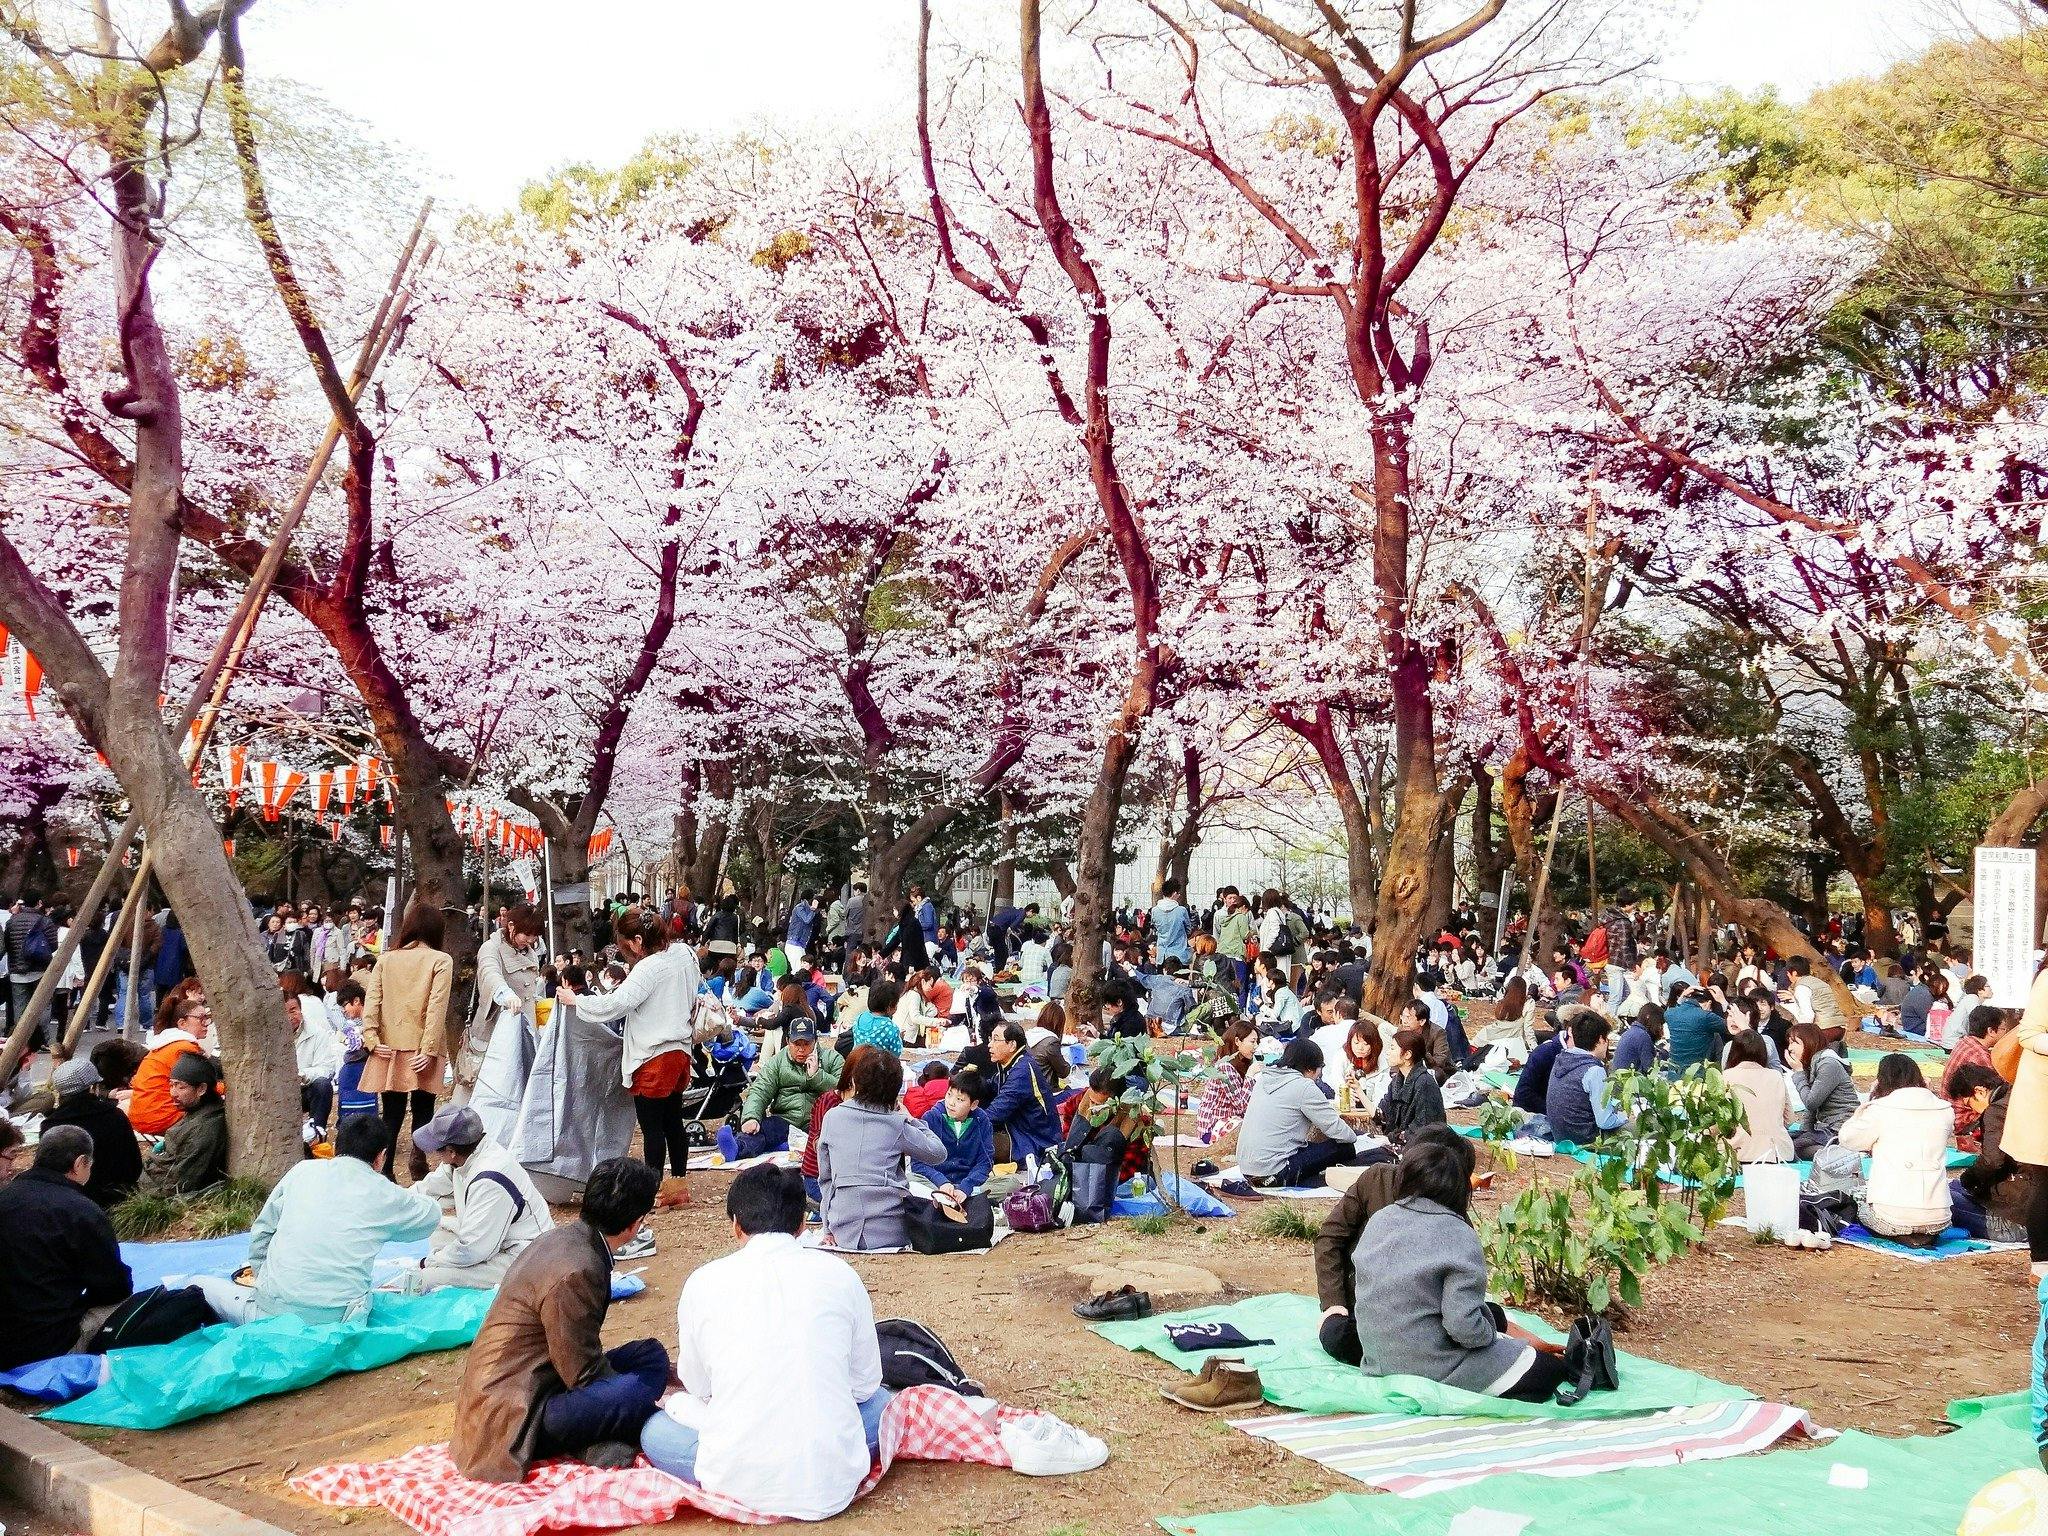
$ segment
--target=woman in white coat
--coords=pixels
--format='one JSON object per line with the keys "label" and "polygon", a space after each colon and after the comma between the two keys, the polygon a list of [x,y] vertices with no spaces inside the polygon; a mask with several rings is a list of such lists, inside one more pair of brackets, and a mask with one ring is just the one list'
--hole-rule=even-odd
{"label": "woman in white coat", "polygon": [[1951,1209],[1946,1160],[1954,1124],[1952,1107],[1926,1088],[1919,1066],[1905,1052],[1887,1054],[1880,1065],[1873,1096],[1843,1124],[1838,1139],[1843,1146],[1868,1153],[1872,1161],[1865,1194],[1858,1202],[1858,1221],[1872,1232],[1912,1246],[1928,1247],[1950,1225]]}

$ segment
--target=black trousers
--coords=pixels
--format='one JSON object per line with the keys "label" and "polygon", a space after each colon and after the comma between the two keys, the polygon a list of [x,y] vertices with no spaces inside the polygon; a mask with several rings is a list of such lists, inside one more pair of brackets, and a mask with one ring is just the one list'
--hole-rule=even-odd
{"label": "black trousers", "polygon": [[2031,1261],[2037,1263],[2048,1262],[2048,1167],[2023,1165],[2029,1184],[2029,1197],[2026,1212],[2026,1223]]}
{"label": "black trousers", "polygon": [[663,1170],[665,1159],[674,1176],[686,1174],[689,1149],[681,1103],[681,1094],[679,1090],[658,1098],[634,1096],[633,1104],[643,1143],[643,1161],[658,1173]]}
{"label": "black trousers", "polygon": [[426,1091],[414,1091],[409,1094],[404,1092],[383,1092],[378,1095],[381,1115],[390,1149],[386,1162],[386,1176],[394,1181],[402,1148],[410,1145],[399,1140],[409,1107],[414,1131],[424,1127],[435,1114],[435,1095]]}

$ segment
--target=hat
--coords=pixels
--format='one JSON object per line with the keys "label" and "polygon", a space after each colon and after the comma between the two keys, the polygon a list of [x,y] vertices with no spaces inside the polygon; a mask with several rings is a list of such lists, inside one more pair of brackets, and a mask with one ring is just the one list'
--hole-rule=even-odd
{"label": "hat", "polygon": [[169,1069],[170,1080],[201,1088],[210,1089],[217,1083],[217,1070],[214,1065],[200,1050],[182,1051],[176,1058]]}
{"label": "hat", "polygon": [[814,1019],[802,1017],[791,1022],[786,1028],[785,1039],[790,1042],[805,1041],[815,1041],[818,1037],[817,1025]]}
{"label": "hat", "polygon": [[104,1080],[99,1072],[89,1060],[75,1060],[66,1063],[56,1069],[52,1078],[52,1086],[60,1098],[72,1093],[84,1091],[102,1084]]}
{"label": "hat", "polygon": [[485,1128],[477,1112],[465,1105],[446,1108],[437,1113],[426,1126],[415,1129],[412,1138],[414,1144],[421,1152],[435,1152],[450,1148],[465,1149],[474,1147],[485,1139]]}

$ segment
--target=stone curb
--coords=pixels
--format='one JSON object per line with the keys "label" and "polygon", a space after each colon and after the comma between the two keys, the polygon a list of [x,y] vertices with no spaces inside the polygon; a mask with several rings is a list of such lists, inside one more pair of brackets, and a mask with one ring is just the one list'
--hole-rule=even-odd
{"label": "stone curb", "polygon": [[125,1465],[60,1432],[12,1410],[0,1409],[0,1488],[33,1512],[93,1536],[292,1536],[286,1531]]}

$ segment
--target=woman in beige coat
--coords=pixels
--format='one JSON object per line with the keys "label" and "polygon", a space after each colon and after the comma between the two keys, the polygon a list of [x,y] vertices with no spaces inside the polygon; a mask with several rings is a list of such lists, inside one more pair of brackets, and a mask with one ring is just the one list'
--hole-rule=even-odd
{"label": "woman in beige coat", "polygon": [[415,1131],[425,1126],[435,1113],[435,1100],[442,1087],[447,1053],[447,1018],[453,975],[452,958],[443,951],[444,929],[440,908],[414,899],[392,944],[376,963],[367,984],[361,1035],[371,1057],[361,1076],[361,1091],[379,1095],[380,1113],[393,1149],[385,1165],[386,1176],[394,1179],[399,1145],[407,1148],[414,1182],[426,1176],[425,1157],[410,1141],[398,1141],[409,1108]]}
{"label": "woman in beige coat", "polygon": [[2025,1166],[2032,1185],[2026,1221],[2034,1276],[2048,1278],[2048,969],[2037,975],[2016,1033],[2020,1047],[2018,1074],[2009,1098],[2001,1145],[2005,1154]]}
{"label": "woman in beige coat", "polygon": [[1770,1067],[1762,1036],[1753,1030],[1744,1030],[1732,1037],[1723,1074],[1725,1083],[1741,1102],[1745,1121],[1732,1140],[1737,1159],[1743,1163],[1789,1163],[1796,1159],[1788,1128],[1795,1115],[1784,1074]]}

